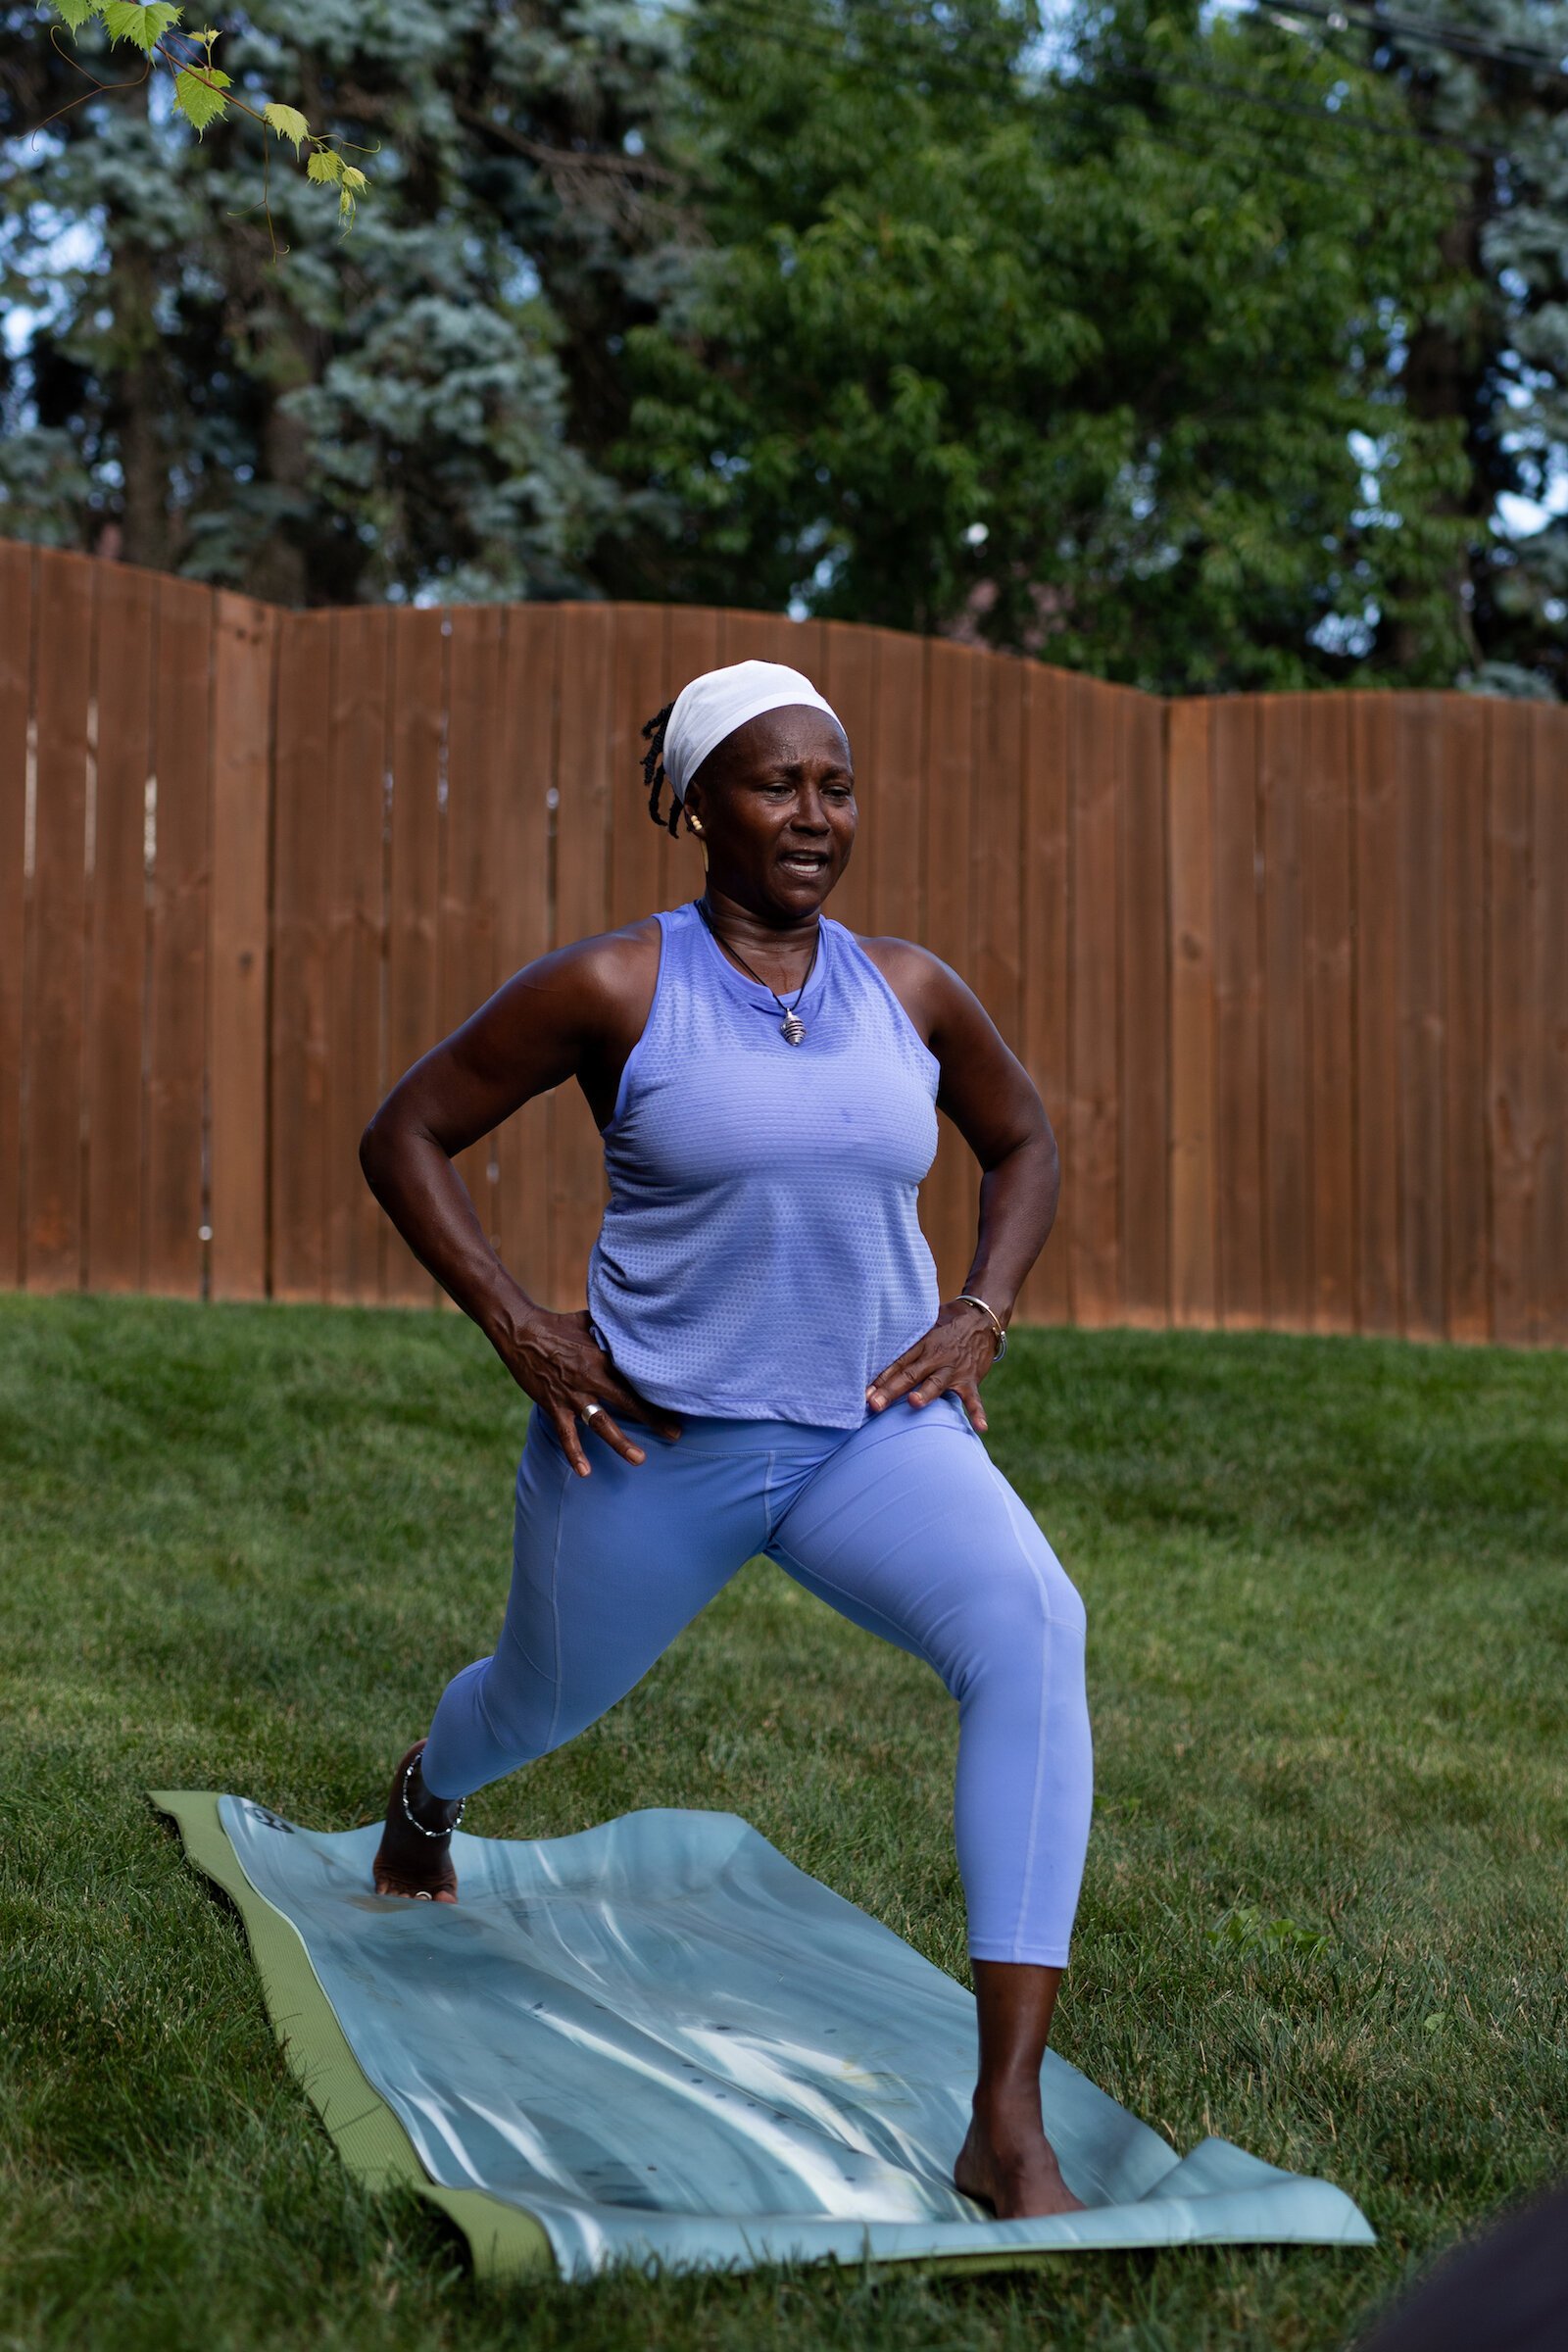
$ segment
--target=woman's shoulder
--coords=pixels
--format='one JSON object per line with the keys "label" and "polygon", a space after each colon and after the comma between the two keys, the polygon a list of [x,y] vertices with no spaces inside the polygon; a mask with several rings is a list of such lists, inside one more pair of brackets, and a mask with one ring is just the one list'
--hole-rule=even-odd
{"label": "woman's shoulder", "polygon": [[884,980],[922,1041],[929,1048],[942,1026],[945,1013],[950,1018],[956,995],[967,994],[957,975],[934,953],[915,942],[890,935],[863,935],[852,932],[848,935]]}

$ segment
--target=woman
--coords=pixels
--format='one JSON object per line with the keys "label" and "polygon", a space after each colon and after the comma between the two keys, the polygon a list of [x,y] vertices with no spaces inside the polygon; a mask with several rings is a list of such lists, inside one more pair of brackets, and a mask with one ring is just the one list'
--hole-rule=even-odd
{"label": "woman", "polygon": [[[850,857],[858,824],[850,748],[832,709],[800,672],[746,662],[697,678],[649,728],[650,810],[659,820],[662,783],[706,858],[707,889],[697,903],[562,950],[528,966],[402,1079],[366,1131],[361,1159],[374,1194],[422,1262],[479,1326],[534,1405],[518,1474],[513,1589],[496,1653],[458,1674],[395,1775],[373,1879],[379,1893],[456,1901],[449,1841],[469,1791],[564,1742],[621,1697],[739,1566],[760,1551],[843,1614],[929,1661],[960,1706],[956,1823],[978,2004],[980,2073],[956,2184],[1007,2219],[1076,2207],[1042,2128],[1038,2079],[1082,1877],[1092,1781],[1081,1603],[1031,1516],[988,1459],[980,1381],[1001,1350],[1014,1299],[1053,1224],[1059,1177],[1054,1141],[1036,1090],[968,988],[932,955],[898,939],[859,940],[821,912]],[[612,1197],[590,1263],[587,1312],[549,1313],[524,1295],[490,1248],[452,1159],[533,1097],[574,1078],[604,1138]],[[935,1152],[937,1103],[954,1119],[982,1166],[978,1246],[961,1296],[943,1303],[916,1217],[916,1190]]]}

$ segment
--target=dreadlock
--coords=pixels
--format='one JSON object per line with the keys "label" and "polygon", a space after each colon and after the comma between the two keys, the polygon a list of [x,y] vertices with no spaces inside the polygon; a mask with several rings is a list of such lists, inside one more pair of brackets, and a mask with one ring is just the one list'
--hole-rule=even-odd
{"label": "dreadlock", "polygon": [[649,812],[656,823],[665,823],[672,837],[677,833],[681,804],[672,791],[670,808],[665,819],[661,807],[661,798],[665,779],[663,750],[666,729],[674,705],[672,700],[642,727],[642,734],[649,747],[643,760],[644,780],[649,789]]}

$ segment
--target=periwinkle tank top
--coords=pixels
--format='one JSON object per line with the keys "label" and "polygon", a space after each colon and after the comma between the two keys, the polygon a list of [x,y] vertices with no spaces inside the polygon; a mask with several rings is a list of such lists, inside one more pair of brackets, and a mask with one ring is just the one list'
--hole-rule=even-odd
{"label": "periwinkle tank top", "polygon": [[807,1037],[794,1048],[782,1036],[775,998],[730,963],[693,904],[660,914],[662,961],[648,1021],[626,1063],[604,1140],[611,1198],[589,1266],[588,1300],[592,1322],[621,1374],[654,1403],[695,1415],[857,1428],[867,1418],[866,1385],[933,1323],[940,1303],[934,1266],[916,1215],[917,1189],[936,1153],[938,1066],[885,979],[846,927],[822,917],[816,962],[798,1004]]}

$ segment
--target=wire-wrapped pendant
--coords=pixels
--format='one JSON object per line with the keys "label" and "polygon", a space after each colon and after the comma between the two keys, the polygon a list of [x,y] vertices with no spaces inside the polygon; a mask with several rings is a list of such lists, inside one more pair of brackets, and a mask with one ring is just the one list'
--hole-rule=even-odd
{"label": "wire-wrapped pendant", "polygon": [[786,1012],[780,1026],[785,1042],[792,1046],[800,1046],[806,1035],[806,1025],[795,1010],[791,1009]]}

